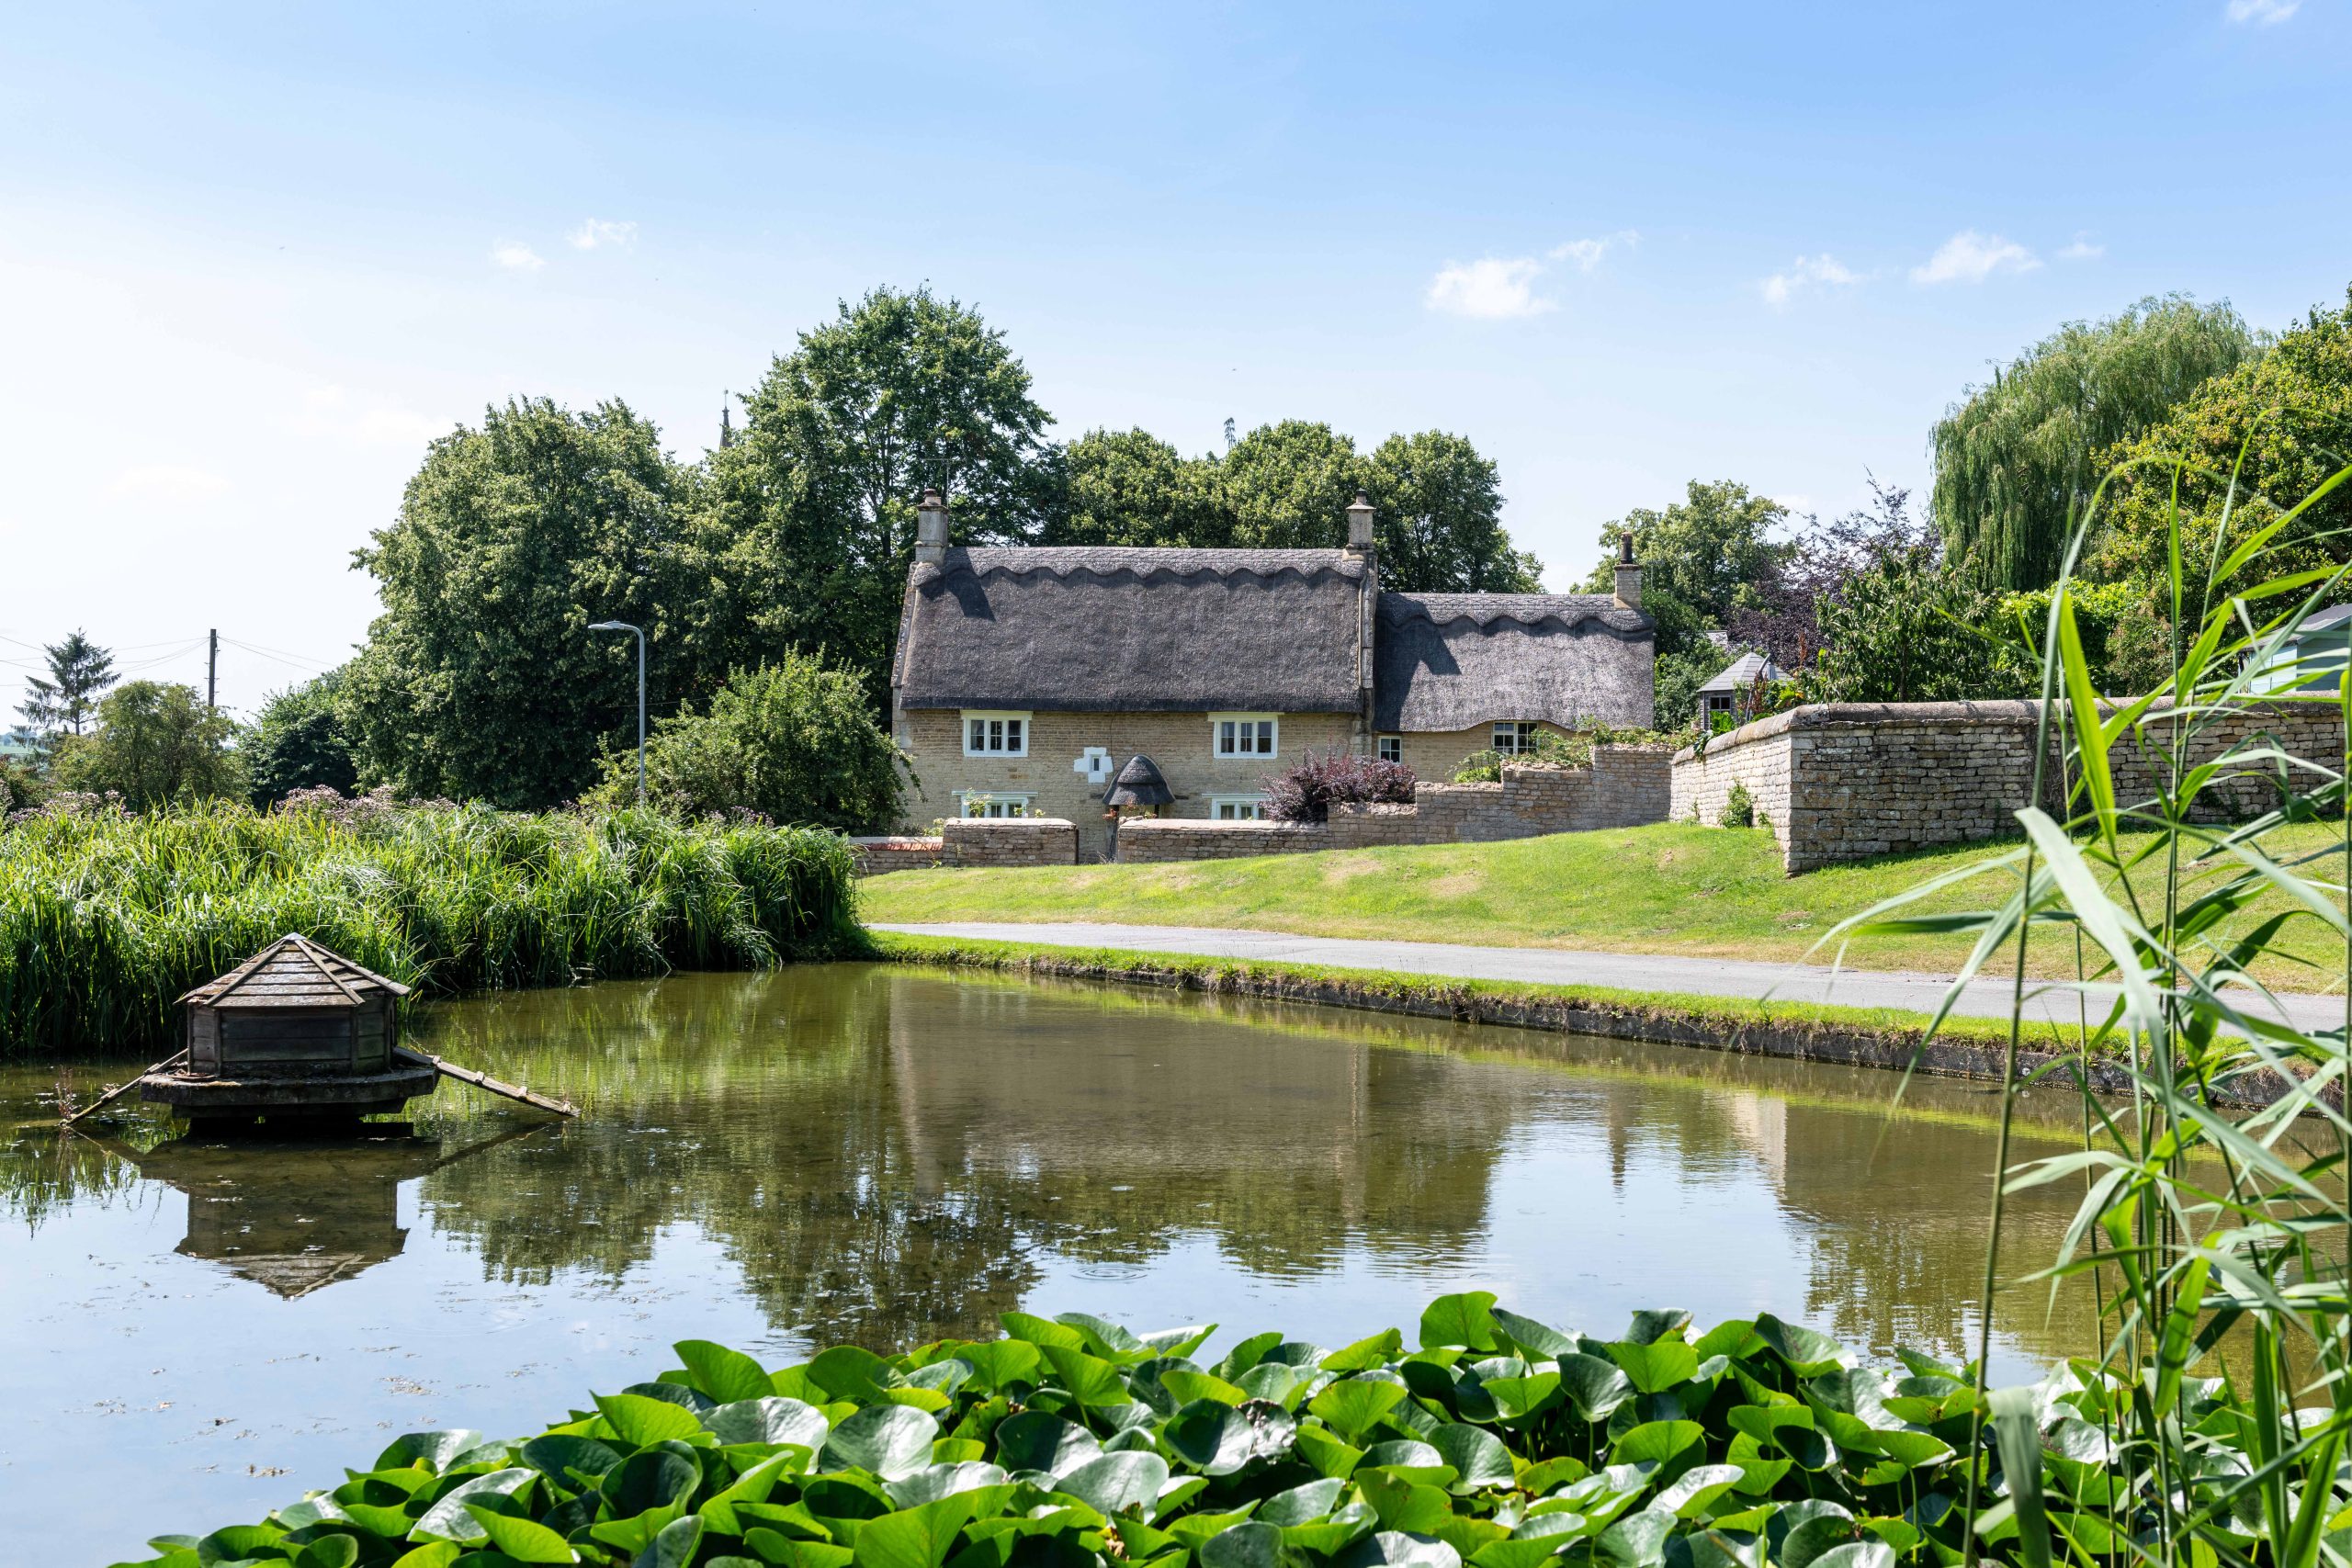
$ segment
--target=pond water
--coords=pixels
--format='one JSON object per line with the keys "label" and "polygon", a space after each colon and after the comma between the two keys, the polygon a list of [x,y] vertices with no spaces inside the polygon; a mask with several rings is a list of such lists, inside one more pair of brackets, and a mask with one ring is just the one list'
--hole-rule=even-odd
{"label": "pond water", "polygon": [[[535,993],[437,1007],[421,1027],[443,1055],[576,1100],[585,1117],[567,1125],[447,1084],[401,1125],[334,1145],[203,1145],[134,1115],[93,1140],[57,1131],[53,1067],[0,1069],[0,1308],[13,1416],[0,1429],[0,1502],[29,1562],[111,1562],[155,1533],[239,1522],[341,1477],[399,1432],[455,1425],[514,1435],[669,1364],[673,1340],[713,1337],[778,1366],[832,1341],[883,1347],[990,1332],[1001,1310],[1090,1311],[1141,1329],[1219,1321],[1221,1344],[1263,1326],[1337,1346],[1393,1324],[1410,1329],[1431,1295],[1478,1287],[1551,1324],[1614,1333],[1634,1307],[1686,1306],[1704,1324],[1769,1309],[1867,1346],[1958,1348],[1973,1320],[1993,1147],[1992,1097],[1980,1087],[1915,1081],[1895,1114],[1892,1075],[1322,1010],[842,964]],[[2031,1285],[2005,1293],[2000,1358],[2010,1371],[2093,1343],[2086,1303]],[[2047,1260],[2074,1195],[2046,1191],[2013,1206],[2012,1258]],[[70,1077],[83,1094],[122,1068],[78,1063]],[[2064,1136],[2028,1116],[2021,1154]]]}

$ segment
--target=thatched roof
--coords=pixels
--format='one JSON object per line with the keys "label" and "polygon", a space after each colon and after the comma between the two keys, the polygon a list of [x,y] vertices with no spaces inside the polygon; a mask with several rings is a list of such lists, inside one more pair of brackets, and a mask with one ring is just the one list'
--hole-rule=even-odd
{"label": "thatched roof", "polygon": [[1136,754],[1122,768],[1104,796],[1105,804],[1113,807],[1161,806],[1172,802],[1173,795],[1157,766],[1148,755]]}
{"label": "thatched roof", "polygon": [[409,987],[368,970],[299,934],[290,933],[272,942],[235,969],[185,994],[179,1001],[214,1007],[314,1009],[356,1006],[379,995],[400,997],[409,994]]}
{"label": "thatched roof", "polygon": [[1608,595],[1501,594],[1413,594],[1383,592],[1377,615],[1375,728],[1384,732],[1446,732],[1506,719],[1548,720],[1566,728],[1585,720],[1646,727],[1653,720],[1654,622]]}
{"label": "thatched roof", "polygon": [[1340,550],[1210,550],[1095,547],[958,547],[911,572],[896,671],[900,705],[909,709],[984,707],[1135,712],[1239,710],[1295,713],[1355,711],[1362,693],[1357,661],[1364,562]]}

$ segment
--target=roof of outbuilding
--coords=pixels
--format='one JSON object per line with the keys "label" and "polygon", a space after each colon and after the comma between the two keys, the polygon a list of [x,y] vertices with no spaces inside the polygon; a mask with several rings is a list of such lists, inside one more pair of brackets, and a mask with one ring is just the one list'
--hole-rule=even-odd
{"label": "roof of outbuilding", "polygon": [[1751,686],[1758,679],[1775,680],[1784,679],[1784,671],[1759,653],[1750,651],[1741,655],[1698,689],[1701,693],[1737,692]]}
{"label": "roof of outbuilding", "polygon": [[409,994],[410,987],[368,970],[297,933],[282,936],[230,972],[187,993],[179,1001],[214,1007],[314,1009],[355,1006],[381,994],[397,998]]}
{"label": "roof of outbuilding", "polygon": [[1173,796],[1158,767],[1148,755],[1136,754],[1123,767],[1105,795],[1105,804],[1114,807],[1152,807],[1171,803]]}
{"label": "roof of outbuilding", "polygon": [[1361,695],[1357,660],[1364,562],[1340,550],[1209,550],[1098,547],[958,547],[911,572],[896,676],[906,708],[1014,707],[1079,711],[1352,712]]}
{"label": "roof of outbuilding", "polygon": [[1648,617],[1605,594],[1382,593],[1379,599],[1374,722],[1381,731],[1453,732],[1500,718],[1547,720],[1566,728],[1589,717],[1614,723],[1647,723],[1655,628]]}

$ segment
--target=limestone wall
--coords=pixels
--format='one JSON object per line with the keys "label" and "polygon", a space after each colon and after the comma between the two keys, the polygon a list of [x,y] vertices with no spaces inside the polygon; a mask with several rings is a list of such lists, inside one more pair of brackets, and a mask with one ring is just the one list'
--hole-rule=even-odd
{"label": "limestone wall", "polygon": [[[1983,840],[2017,831],[2014,814],[2031,793],[2037,705],[2026,701],[1906,705],[1815,705],[1769,716],[1675,755],[1668,807],[1673,820],[1716,825],[1735,784],[1747,785],[1759,823],[1774,833],[1790,873],[1894,852]],[[2342,750],[2341,720],[2322,705],[2274,704],[2199,728],[2191,741],[2190,761],[2202,762],[2269,738],[2292,754],[2325,758]],[[2160,711],[2110,754],[2118,801],[2125,806],[2151,798],[2170,740],[2167,716]],[[2216,821],[2254,815],[2277,803],[2278,791],[2257,775],[2267,765],[2252,763],[2206,797],[2198,815]],[[2044,808],[2064,817],[2063,738],[2045,771]]]}
{"label": "limestone wall", "polygon": [[949,818],[942,823],[942,837],[947,863],[958,866],[1003,866],[1072,865],[1078,862],[1078,832],[1068,819],[1046,818]]}
{"label": "limestone wall", "polygon": [[850,842],[855,861],[856,874],[872,875],[910,869],[920,869],[945,863],[944,838],[919,836],[851,837]]}

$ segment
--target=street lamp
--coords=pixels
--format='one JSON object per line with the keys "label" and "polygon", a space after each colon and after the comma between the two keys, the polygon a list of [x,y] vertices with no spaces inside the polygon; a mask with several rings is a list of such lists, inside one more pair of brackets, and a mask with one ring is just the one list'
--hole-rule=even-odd
{"label": "street lamp", "polygon": [[601,631],[623,631],[635,633],[638,644],[638,775],[637,804],[641,809],[646,804],[645,741],[646,730],[645,682],[646,651],[645,637],[641,627],[615,620],[592,623],[587,629]]}

